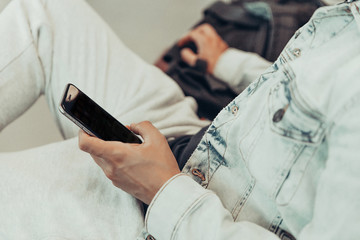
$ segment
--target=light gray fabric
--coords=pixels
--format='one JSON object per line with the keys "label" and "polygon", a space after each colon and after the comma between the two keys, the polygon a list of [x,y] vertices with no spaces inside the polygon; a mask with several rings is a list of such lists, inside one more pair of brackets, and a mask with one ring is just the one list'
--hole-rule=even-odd
{"label": "light gray fabric", "polygon": [[[195,133],[208,123],[199,119],[195,114],[197,106],[193,99],[184,97],[181,90],[175,83],[159,70],[143,61],[129,50],[87,4],[81,0],[31,0],[12,0],[0,15],[0,129],[4,128],[32,105],[41,94],[45,94],[49,107],[60,130],[65,138],[71,138],[77,135],[78,128],[58,112],[58,105],[66,84],[70,82],[76,85],[124,124],[146,120],[152,121],[166,137],[171,138],[179,135]],[[111,183],[88,155],[78,150],[77,139],[73,139],[26,151],[0,154],[0,238],[6,240],[61,239],[134,239],[141,230],[143,223],[142,206],[132,197],[115,187]]]}

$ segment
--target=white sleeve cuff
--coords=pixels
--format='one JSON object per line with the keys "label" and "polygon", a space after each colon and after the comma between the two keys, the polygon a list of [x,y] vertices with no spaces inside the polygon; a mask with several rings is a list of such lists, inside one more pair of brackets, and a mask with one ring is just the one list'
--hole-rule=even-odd
{"label": "white sleeve cuff", "polygon": [[232,48],[229,48],[221,55],[215,67],[214,72],[214,76],[229,84],[234,90],[240,92],[252,82],[269,67],[272,63],[257,55],[259,54],[244,51]]}
{"label": "white sleeve cuff", "polygon": [[157,239],[170,239],[177,227],[190,209],[204,197],[211,192],[205,189],[189,177],[183,174],[176,175],[165,183],[155,196],[149,206],[145,219],[145,226],[148,232],[153,235]]}

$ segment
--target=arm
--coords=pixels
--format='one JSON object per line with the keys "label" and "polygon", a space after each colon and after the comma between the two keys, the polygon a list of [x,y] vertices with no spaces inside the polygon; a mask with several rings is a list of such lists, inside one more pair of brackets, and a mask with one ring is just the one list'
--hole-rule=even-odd
{"label": "arm", "polygon": [[[80,148],[92,154],[93,158],[115,185],[146,203],[150,203],[146,218],[146,225],[147,231],[159,239],[194,239],[194,235],[199,239],[246,239],[260,240],[269,239],[274,240],[279,238],[274,234],[252,223],[246,222],[234,222],[228,211],[223,207],[219,198],[212,192],[203,188],[187,176],[180,174],[175,160],[164,137],[148,122],[130,126],[133,131],[142,135],[144,139],[144,144],[126,144],[115,142],[105,142],[82,133],[79,140]],[[360,220],[358,213],[360,206],[360,176],[359,172],[360,166],[360,150],[358,146],[360,142],[360,125],[358,119],[360,115],[359,98],[354,108],[338,115],[342,117],[334,122],[333,128],[328,137],[329,145],[329,152],[326,166],[319,180],[314,207],[314,216],[298,235],[298,240],[325,239],[356,239],[360,234],[359,228]]]}
{"label": "arm", "polygon": [[243,51],[229,47],[216,32],[212,26],[208,24],[203,24],[193,30],[183,37],[179,42],[179,46],[182,46],[189,42],[194,42],[197,47],[197,55],[189,49],[185,47],[181,52],[182,59],[190,65],[194,66],[197,60],[200,59],[206,61],[208,65],[207,68],[207,72],[229,84],[235,91],[239,93],[253,81],[271,65],[271,62],[264,59],[257,54]]}
{"label": "arm", "polygon": [[211,191],[204,189],[190,178],[180,173],[175,159],[164,136],[148,122],[130,125],[130,129],[144,138],[144,144],[127,144],[119,142],[106,142],[94,137],[92,137],[81,131],[79,135],[79,147],[90,154],[98,165],[102,168],[106,176],[117,186],[145,203],[150,204],[146,218],[147,231],[152,234],[158,239],[239,239],[239,236],[246,236],[251,239],[272,240],[278,239],[275,235],[256,225],[248,222],[234,223],[230,213],[223,207],[219,198]]}
{"label": "arm", "polygon": [[255,224],[248,222],[234,222],[232,216],[223,206],[217,195],[210,191],[203,188],[186,175],[180,174],[171,179],[161,188],[152,201],[148,209],[145,221],[146,230],[157,239],[181,240],[184,239],[233,240],[245,239],[248,240],[280,240],[277,236],[263,228]]}
{"label": "arm", "polygon": [[220,79],[229,84],[232,89],[238,93],[239,93],[245,88],[249,85],[261,75],[272,63],[261,57],[258,54],[244,51],[232,48],[229,48],[220,56],[215,67],[213,72],[214,76]]}

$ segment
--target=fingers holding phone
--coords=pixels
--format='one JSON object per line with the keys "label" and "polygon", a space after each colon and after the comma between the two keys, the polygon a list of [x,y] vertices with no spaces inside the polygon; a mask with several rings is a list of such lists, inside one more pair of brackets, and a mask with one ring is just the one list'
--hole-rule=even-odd
{"label": "fingers holding phone", "polygon": [[149,204],[162,185],[172,177],[180,172],[177,162],[168,145],[166,138],[149,122],[142,122],[138,124],[133,124],[129,127],[133,132],[140,135],[145,141],[141,144],[128,144],[120,142],[110,141],[104,141],[95,137],[90,136],[82,131],[79,134],[79,146],[81,150],[90,153],[96,163],[101,167],[108,178],[112,181],[114,185],[125,191],[147,204]]}
{"label": "fingers holding phone", "polygon": [[[113,183],[116,186],[131,194],[145,203],[149,204],[152,199],[164,183],[173,176],[180,172],[176,161],[172,153],[164,136],[149,122],[142,122],[138,124],[132,124],[129,129],[119,122],[84,93],[72,84],[68,84],[65,89],[63,98],[60,104],[59,109],[62,113],[83,130],[79,134],[79,145],[80,149],[91,154],[94,160],[102,169],[106,175]],[[136,134],[140,135],[144,140],[143,144],[141,140]]]}

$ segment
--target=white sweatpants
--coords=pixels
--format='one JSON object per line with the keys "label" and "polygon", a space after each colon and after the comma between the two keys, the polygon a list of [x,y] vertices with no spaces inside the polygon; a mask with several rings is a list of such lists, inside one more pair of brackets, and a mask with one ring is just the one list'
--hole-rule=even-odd
{"label": "white sweatpants", "polygon": [[[124,124],[145,120],[149,120],[168,138],[194,133],[209,123],[196,118],[196,104],[192,98],[184,97],[178,86],[164,74],[129,51],[98,15],[83,0],[14,0],[0,13],[0,130],[20,115],[32,105],[41,94],[45,94],[49,107],[60,130],[66,139],[77,136],[78,128],[58,112],[58,105],[66,83],[70,82],[76,85]],[[78,150],[76,138],[21,152],[0,154],[0,239],[82,239],[86,240],[99,239],[134,239],[143,225],[143,218],[139,203],[129,195],[114,187],[88,155]]]}

